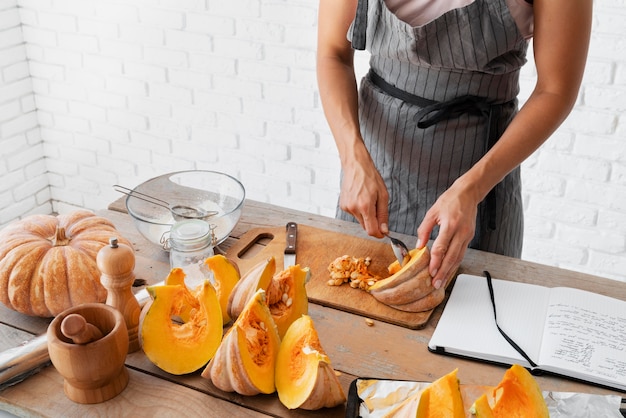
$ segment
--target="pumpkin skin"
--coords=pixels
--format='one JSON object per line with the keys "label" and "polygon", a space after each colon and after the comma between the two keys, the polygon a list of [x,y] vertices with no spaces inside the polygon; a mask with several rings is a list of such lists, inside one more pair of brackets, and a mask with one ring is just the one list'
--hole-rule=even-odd
{"label": "pumpkin skin", "polygon": [[237,264],[233,262],[221,254],[217,254],[206,259],[205,263],[214,276],[215,280],[215,287],[221,307],[224,324],[228,324],[232,319],[228,313],[228,301],[233,290],[240,279],[240,272]]}
{"label": "pumpkin skin", "polygon": [[504,377],[494,389],[480,397],[472,406],[470,410],[475,416],[488,418],[493,417],[498,418],[502,417],[513,418],[549,418],[549,412],[539,385],[530,373],[522,366],[514,364],[505,373]]}
{"label": "pumpkin skin", "polygon": [[445,298],[445,290],[438,290],[434,288],[428,267],[430,262],[430,252],[426,246],[421,249],[414,249],[409,252],[411,258],[407,264],[400,268],[397,260],[389,266],[388,270],[393,273],[390,277],[378,281],[367,290],[380,302],[399,310],[411,312],[420,312],[432,309],[438,305]]}
{"label": "pumpkin skin", "polygon": [[[140,316],[139,335],[140,344],[147,357],[159,368],[171,374],[180,375],[193,372],[205,366],[217,351],[223,335],[223,324],[220,305],[215,291],[209,281],[205,280],[193,293],[183,284],[151,286],[147,289],[152,298],[143,308]],[[182,324],[172,323],[172,317],[186,318]]]}
{"label": "pumpkin skin", "polygon": [[266,291],[266,298],[270,311],[278,330],[280,336],[282,339],[292,323],[303,315],[308,314],[308,299],[305,285],[310,278],[310,268],[302,268],[298,265],[294,265],[285,270],[274,275],[271,280]]}
{"label": "pumpkin skin", "polygon": [[242,395],[255,395],[260,393],[269,394],[275,392],[275,365],[281,340],[267,305],[264,289],[258,289],[254,294],[225,336],[215,355],[201,374],[205,378],[209,379],[219,389],[228,392],[236,392]]}
{"label": "pumpkin skin", "polygon": [[457,374],[457,368],[451,372],[435,381],[426,388],[421,394],[417,411],[416,418],[465,418],[464,406]]}
{"label": "pumpkin skin", "polygon": [[266,290],[272,278],[276,271],[276,265],[275,258],[272,256],[257,264],[242,276],[232,290],[230,294],[228,302],[227,313],[230,318],[237,318],[243,310],[248,302],[259,289]]}
{"label": "pumpkin skin", "polygon": [[302,315],[299,319],[295,320],[288,329],[280,346],[276,366],[276,388],[280,402],[289,409],[297,409],[316,410],[325,407],[332,407],[342,404],[346,401],[346,396],[328,357],[322,348],[312,320],[308,315]]}
{"label": "pumpkin skin", "polygon": [[79,210],[67,214],[57,215],[32,215],[9,225],[0,232],[0,301],[10,309],[30,316],[53,317],[71,307],[84,303],[105,302],[108,292],[100,283],[100,272],[97,266],[96,259],[99,250],[108,244],[110,238],[115,237],[122,243],[132,248],[131,242],[122,237],[110,221],[89,211]]}

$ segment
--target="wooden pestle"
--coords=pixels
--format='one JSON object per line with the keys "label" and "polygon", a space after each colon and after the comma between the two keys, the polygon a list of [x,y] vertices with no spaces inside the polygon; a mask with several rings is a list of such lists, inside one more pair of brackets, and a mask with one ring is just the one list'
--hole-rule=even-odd
{"label": "wooden pestle", "polygon": [[64,318],[61,324],[61,331],[64,336],[71,340],[76,344],[87,344],[103,337],[103,333],[95,325],[88,323],[82,315],[78,314],[70,314]]}

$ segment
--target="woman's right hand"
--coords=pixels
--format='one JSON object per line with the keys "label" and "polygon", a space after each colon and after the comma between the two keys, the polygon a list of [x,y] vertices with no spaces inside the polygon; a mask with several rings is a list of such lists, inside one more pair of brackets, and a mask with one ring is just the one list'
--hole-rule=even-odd
{"label": "woman's right hand", "polygon": [[368,234],[381,239],[388,231],[388,209],[389,195],[385,184],[364,145],[360,151],[355,151],[354,158],[343,163],[343,174],[339,204],[341,209],[353,215]]}
{"label": "woman's right hand", "polygon": [[339,204],[341,209],[353,215],[359,222],[369,235],[381,238],[387,232],[388,212],[388,193],[384,183],[364,145],[360,130],[358,115],[358,95],[353,60],[354,52],[346,36],[350,24],[354,18],[358,0],[320,0],[318,24],[317,74],[320,96],[326,117],[335,140],[341,161],[343,172],[343,177]]}

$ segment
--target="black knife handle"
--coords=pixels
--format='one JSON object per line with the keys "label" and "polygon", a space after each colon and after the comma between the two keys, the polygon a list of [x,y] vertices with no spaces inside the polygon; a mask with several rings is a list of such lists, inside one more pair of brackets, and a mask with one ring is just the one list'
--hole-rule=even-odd
{"label": "black knife handle", "polygon": [[297,228],[297,224],[294,222],[288,222],[286,225],[286,247],[284,253],[287,254],[295,254],[296,252]]}

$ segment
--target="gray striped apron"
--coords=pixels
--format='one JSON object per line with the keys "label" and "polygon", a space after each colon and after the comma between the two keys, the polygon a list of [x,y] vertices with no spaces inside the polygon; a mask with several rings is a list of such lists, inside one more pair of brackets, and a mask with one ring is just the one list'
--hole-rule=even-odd
{"label": "gray striped apron", "polygon": [[[359,117],[363,139],[389,191],[389,226],[392,231],[414,235],[426,212],[454,181],[473,166],[497,140],[516,113],[520,68],[526,61],[527,42],[519,32],[504,0],[478,0],[462,8],[452,10],[423,26],[411,27],[388,10],[383,0],[359,0],[357,15],[348,34],[355,48],[370,50],[370,72],[361,82],[359,93]],[[519,166],[501,181],[479,206],[476,222],[476,233],[469,247],[519,258],[522,250],[523,224],[520,172]],[[337,218],[355,221],[353,217],[337,208]],[[438,232],[436,227],[430,239],[435,239]]]}

